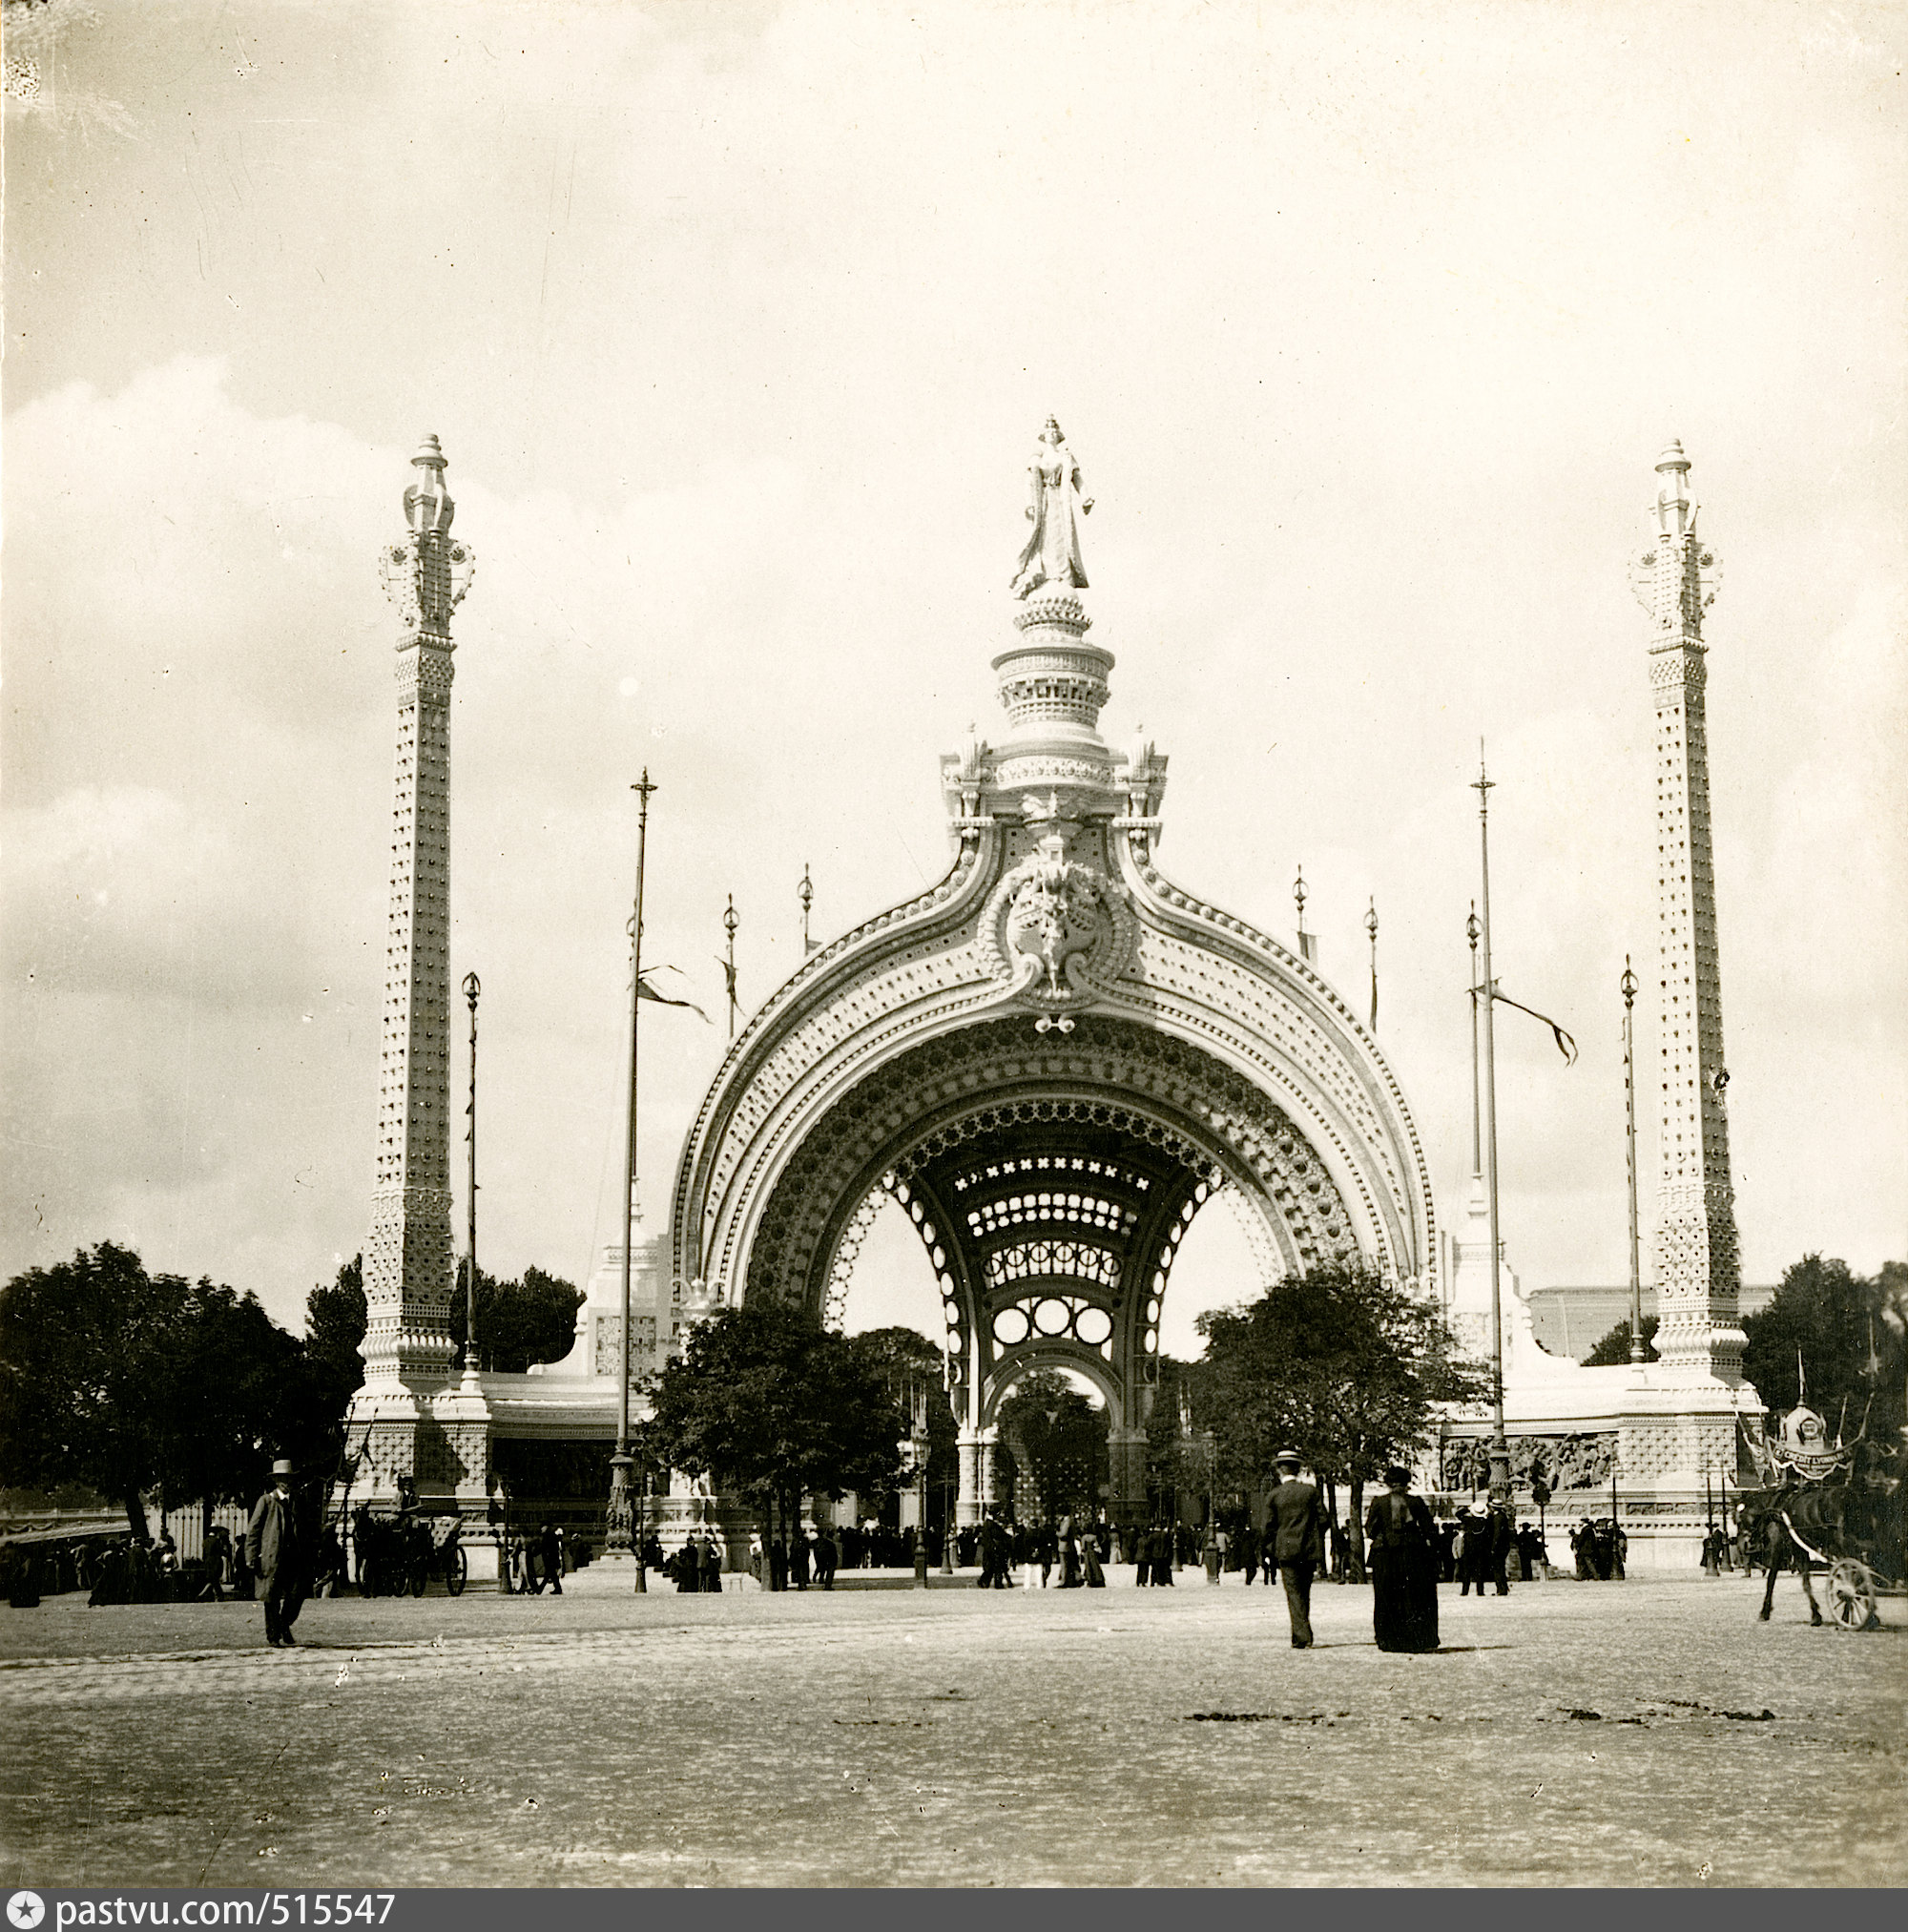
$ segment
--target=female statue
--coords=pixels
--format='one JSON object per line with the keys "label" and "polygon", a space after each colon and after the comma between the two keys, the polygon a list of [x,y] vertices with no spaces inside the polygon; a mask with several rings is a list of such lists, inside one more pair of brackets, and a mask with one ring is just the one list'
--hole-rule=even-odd
{"label": "female statue", "polygon": [[1011,587],[1017,596],[1024,598],[1046,583],[1062,590],[1087,588],[1079,540],[1078,517],[1090,511],[1093,500],[1083,497],[1079,468],[1054,418],[1048,417],[1029,471],[1031,500],[1026,513],[1033,528],[1021,553]]}

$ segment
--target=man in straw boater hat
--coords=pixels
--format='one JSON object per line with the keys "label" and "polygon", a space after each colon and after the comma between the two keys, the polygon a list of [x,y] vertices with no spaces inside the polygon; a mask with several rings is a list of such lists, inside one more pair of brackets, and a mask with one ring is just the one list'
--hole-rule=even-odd
{"label": "man in straw boater hat", "polygon": [[1279,1480],[1270,1499],[1265,1538],[1283,1583],[1290,1617],[1293,1648],[1310,1648],[1314,1642],[1309,1611],[1312,1582],[1325,1553],[1324,1518],[1317,1487],[1298,1479],[1303,1461],[1297,1451],[1291,1448],[1279,1453],[1274,1462]]}
{"label": "man in straw boater hat", "polygon": [[250,1517],[246,1542],[247,1559],[259,1578],[259,1593],[263,1602],[266,1641],[274,1647],[294,1647],[291,1628],[304,1600],[306,1566],[291,1487],[293,1465],[281,1457],[273,1464],[273,1486],[260,1497]]}

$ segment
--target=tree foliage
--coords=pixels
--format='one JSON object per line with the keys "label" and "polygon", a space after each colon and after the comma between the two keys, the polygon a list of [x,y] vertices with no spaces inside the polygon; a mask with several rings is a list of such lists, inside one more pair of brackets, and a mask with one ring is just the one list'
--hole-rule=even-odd
{"label": "tree foliage", "polygon": [[1163,1508],[1168,1497],[1181,1492],[1203,1497],[1217,1472],[1209,1457],[1207,1438],[1193,1423],[1192,1402],[1195,1389],[1200,1389],[1200,1414],[1203,1419],[1205,1406],[1200,1365],[1184,1362],[1168,1354],[1158,1358],[1152,1403],[1147,1418],[1147,1478],[1149,1489]]}
{"label": "tree foliage", "polygon": [[1833,1430],[1845,1411],[1851,1435],[1866,1413],[1871,1435],[1895,1432],[1903,1423],[1904,1318],[1908,1318],[1908,1264],[1888,1262],[1874,1279],[1855,1276],[1844,1261],[1811,1253],[1788,1269],[1769,1305],[1746,1320],[1745,1374],[1770,1410],[1782,1411],[1796,1406],[1801,1391],[1798,1359],[1806,1376],[1808,1404],[1824,1415]]}
{"label": "tree foliage", "polygon": [[11,1485],[82,1483],[122,1504],[136,1534],[146,1534],[143,1497],[155,1493],[168,1509],[201,1500],[241,1500],[262,1488],[272,1454],[311,1455],[305,1362],[301,1344],[274,1324],[255,1297],[202,1279],[148,1273],[135,1252],[105,1241],[71,1261],[28,1271],[0,1288],[0,1480]]}
{"label": "tree foliage", "polygon": [[[1612,1366],[1628,1364],[1630,1361],[1630,1325],[1627,1317],[1610,1328],[1597,1342],[1582,1363],[1587,1366]],[[1660,1319],[1654,1314],[1647,1314],[1642,1318],[1641,1326],[1645,1361],[1659,1360],[1655,1340]]]}
{"label": "tree foliage", "polygon": [[929,1443],[927,1486],[930,1494],[958,1482],[958,1427],[943,1384],[944,1360],[941,1349],[918,1331],[902,1325],[861,1332],[848,1339],[869,1374],[881,1380],[901,1414],[911,1418],[917,1403],[925,1410]]}
{"label": "tree foliage", "polygon": [[[522,1374],[532,1364],[559,1361],[570,1352],[574,1340],[575,1314],[585,1296],[573,1285],[532,1265],[526,1268],[521,1279],[498,1280],[480,1266],[477,1272],[477,1328],[479,1362],[485,1370]],[[460,1262],[450,1316],[451,1338],[461,1352],[467,1332],[467,1262]]]}
{"label": "tree foliage", "polygon": [[1060,1372],[1037,1369],[1023,1377],[1000,1404],[995,1416],[1002,1439],[1009,1447],[1016,1466],[1016,1513],[1025,1521],[1038,1513],[1054,1520],[1068,1511],[1093,1520],[1106,1473],[1110,1421],[1107,1410],[1095,1404]]}
{"label": "tree foliage", "polygon": [[1361,1263],[1318,1268],[1283,1280],[1245,1308],[1204,1315],[1197,1324],[1208,1344],[1192,1382],[1195,1420],[1215,1431],[1221,1480],[1227,1487],[1264,1487],[1274,1456],[1282,1448],[1296,1448],[1319,1474],[1350,1483],[1356,1498],[1390,1464],[1419,1449],[1429,1437],[1436,1404],[1483,1401],[1489,1393],[1488,1376],[1459,1357],[1453,1338],[1437,1308]]}
{"label": "tree foliage", "polygon": [[792,1519],[804,1493],[840,1497],[849,1489],[878,1494],[893,1483],[900,1469],[899,1441],[910,1426],[884,1378],[863,1349],[801,1310],[779,1303],[750,1303],[723,1309],[694,1329],[682,1358],[669,1363],[651,1382],[653,1414],[644,1430],[644,1447],[673,1467],[778,1506]]}

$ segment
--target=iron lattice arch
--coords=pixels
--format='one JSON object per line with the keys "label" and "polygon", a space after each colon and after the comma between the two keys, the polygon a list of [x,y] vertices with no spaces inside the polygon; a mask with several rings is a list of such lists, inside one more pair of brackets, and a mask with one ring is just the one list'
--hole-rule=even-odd
{"label": "iron lattice arch", "polygon": [[1032,1360],[1071,1362],[1110,1394],[1120,1416],[1136,1419],[1138,1391],[1153,1381],[1161,1303],[1181,1240],[1201,1205],[1223,1187],[1237,1190],[1266,1278],[1350,1253],[1356,1246],[1346,1207],[1325,1168],[1282,1110],[1251,1083],[1196,1047],[1110,1016],[1088,1016],[1063,1040],[1032,1039],[1025,1018],[967,1027],[911,1049],[861,1083],[817,1122],[778,1180],[750,1247],[747,1295],[789,1300],[838,1315],[858,1251],[881,1201],[892,1195],[909,1214],[938,1277],[956,1380],[981,1379],[983,1414]]}

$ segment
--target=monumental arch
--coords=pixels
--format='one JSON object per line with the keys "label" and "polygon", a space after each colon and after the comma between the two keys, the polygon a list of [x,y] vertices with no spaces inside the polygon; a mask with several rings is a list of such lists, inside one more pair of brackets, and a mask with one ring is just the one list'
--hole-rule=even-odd
{"label": "monumental arch", "polygon": [[994,1416],[1005,1392],[1033,1366],[1067,1367],[1097,1386],[1110,1410],[1112,1508],[1129,1516],[1144,1506],[1144,1426],[1156,1376],[1159,1315],[1184,1232],[1214,1194],[1231,1192],[1255,1252],[1260,1285],[1315,1264],[1358,1255],[1428,1293],[1437,1251],[1430,1175],[1401,1091],[1370,1033],[1315,967],[1264,934],[1170,881],[1158,865],[1167,761],[1149,744],[1115,753],[1098,732],[1114,655],[1089,638],[1078,466],[1050,419],[1029,469],[1031,530],[1015,576],[1011,642],[993,659],[1006,732],[941,761],[952,862],[940,883],[815,952],[736,1037],[701,1104],[681,1154],[671,1199],[670,1267],[679,1293],[700,1305],[766,1298],[838,1311],[861,1243],[888,1196],[913,1219],[941,1284],[951,1397],[961,1436],[960,1520],[973,1523],[993,1492]]}

